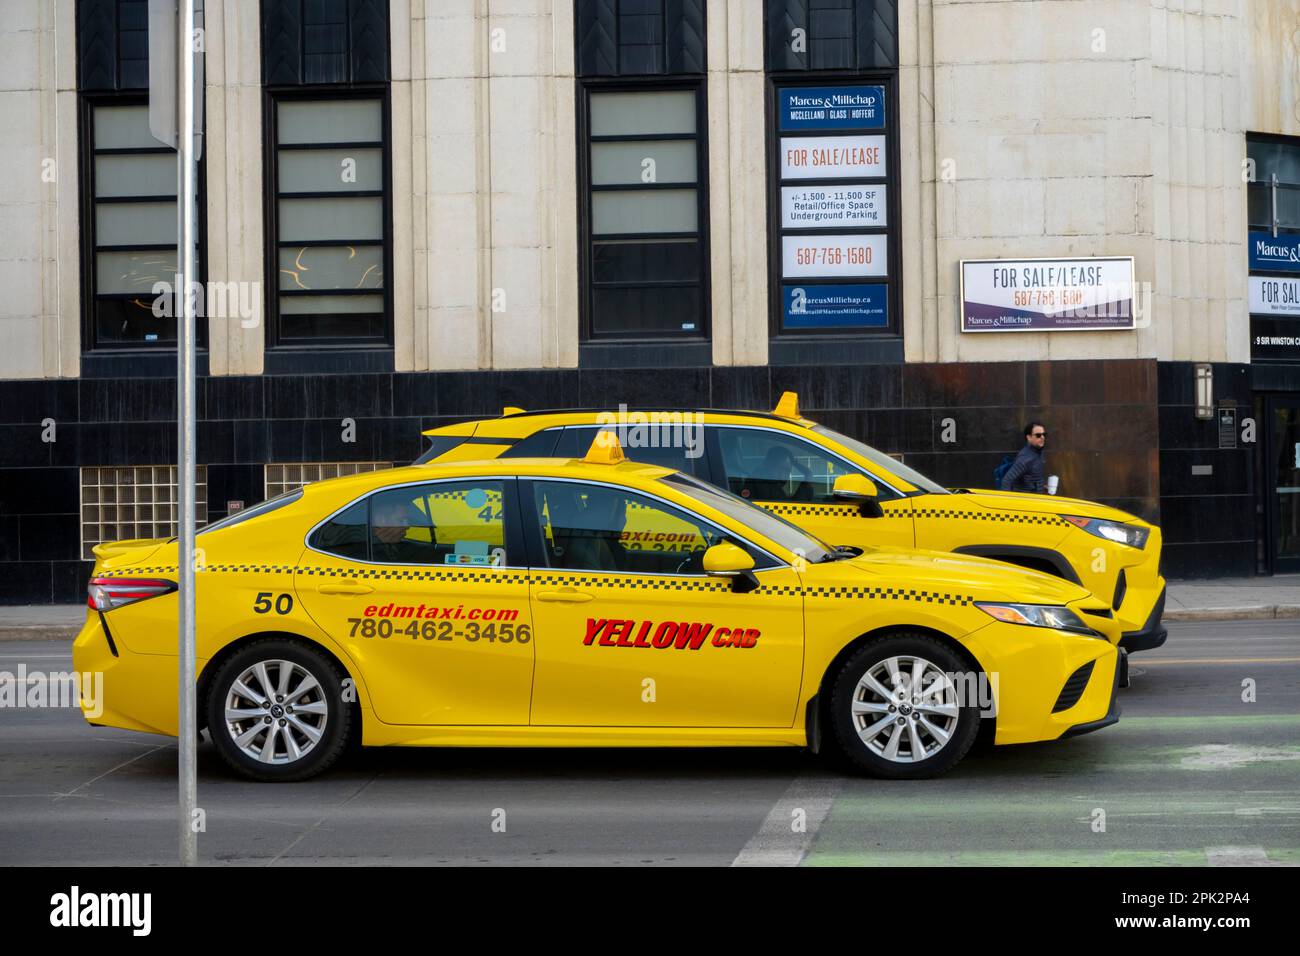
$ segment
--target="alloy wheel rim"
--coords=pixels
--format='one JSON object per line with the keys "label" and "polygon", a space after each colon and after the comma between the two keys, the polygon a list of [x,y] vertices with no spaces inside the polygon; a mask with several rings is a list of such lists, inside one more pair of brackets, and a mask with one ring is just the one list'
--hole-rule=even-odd
{"label": "alloy wheel rim", "polygon": [[279,659],[258,661],[244,670],[231,685],[226,696],[224,716],[227,731],[235,745],[248,757],[265,764],[286,764],[298,761],[313,751],[323,738],[328,718],[328,706],[322,686],[315,676],[299,663]]}
{"label": "alloy wheel rim", "polygon": [[914,655],[897,655],[880,661],[868,668],[856,685],[851,704],[853,727],[859,738],[873,754],[894,763],[914,763],[934,757],[948,745],[954,734],[961,714],[956,689],[950,676],[931,661]]}

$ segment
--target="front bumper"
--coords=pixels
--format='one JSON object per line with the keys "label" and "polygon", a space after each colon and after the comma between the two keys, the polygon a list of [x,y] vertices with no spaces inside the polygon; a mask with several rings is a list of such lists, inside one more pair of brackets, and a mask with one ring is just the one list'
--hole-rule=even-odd
{"label": "front bumper", "polygon": [[1120,685],[1121,667],[1117,666],[1113,677],[1109,707],[1105,715],[1099,719],[1078,724],[1072,726],[1061,735],[1061,739],[1083,735],[1109,726],[1118,722],[1121,714],[1121,710],[1118,700],[1118,690]]}
{"label": "front bumper", "polygon": [[1118,646],[1129,653],[1157,648],[1164,644],[1167,638],[1167,631],[1161,623],[1166,597],[1166,588],[1162,586],[1156,601],[1143,625],[1139,630],[1123,632]]}
{"label": "front bumper", "polygon": [[[1057,740],[1077,726],[1104,721],[1112,708],[1120,652],[1111,640],[997,622],[967,636],[963,642],[975,655],[994,687],[996,718],[995,743],[1001,745]],[[1066,689],[1083,668],[1088,668],[1086,681],[1066,695]]]}

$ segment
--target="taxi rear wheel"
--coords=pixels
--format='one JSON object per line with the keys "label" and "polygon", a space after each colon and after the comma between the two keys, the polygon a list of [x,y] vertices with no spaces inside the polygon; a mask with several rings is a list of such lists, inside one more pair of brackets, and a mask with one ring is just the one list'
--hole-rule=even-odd
{"label": "taxi rear wheel", "polygon": [[213,679],[207,703],[209,732],[220,755],[231,767],[243,775],[259,781],[284,782],[301,780],[320,774],[339,758],[351,737],[353,710],[343,701],[342,678],[336,666],[322,654],[302,644],[280,639],[265,639],[247,645],[222,664]]}
{"label": "taxi rear wheel", "polygon": [[836,678],[832,694],[832,720],[840,747],[852,765],[873,775],[892,779],[917,779],[935,776],[949,770],[965,756],[976,739],[981,719],[977,701],[964,706],[958,686],[964,690],[971,685],[958,675],[971,674],[971,668],[950,648],[932,636],[918,633],[895,635],[870,642],[851,655]]}

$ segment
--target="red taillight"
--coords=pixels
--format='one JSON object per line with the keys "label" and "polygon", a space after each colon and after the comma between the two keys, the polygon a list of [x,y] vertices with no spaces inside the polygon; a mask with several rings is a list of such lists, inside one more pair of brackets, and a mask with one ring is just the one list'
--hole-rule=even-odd
{"label": "red taillight", "polygon": [[137,578],[94,577],[88,585],[88,607],[100,611],[108,611],[141,600],[169,593],[177,589],[177,583],[163,579]]}

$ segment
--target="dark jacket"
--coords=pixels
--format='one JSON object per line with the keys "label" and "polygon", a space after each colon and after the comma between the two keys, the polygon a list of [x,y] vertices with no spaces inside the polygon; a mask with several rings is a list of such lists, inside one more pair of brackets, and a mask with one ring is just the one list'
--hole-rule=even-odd
{"label": "dark jacket", "polygon": [[1042,450],[1026,444],[1020,451],[1013,463],[1004,476],[1001,485],[1001,490],[1040,493],[1044,492],[1046,487],[1044,458]]}

